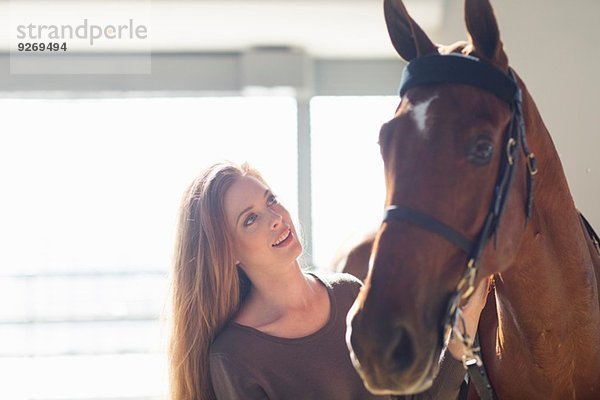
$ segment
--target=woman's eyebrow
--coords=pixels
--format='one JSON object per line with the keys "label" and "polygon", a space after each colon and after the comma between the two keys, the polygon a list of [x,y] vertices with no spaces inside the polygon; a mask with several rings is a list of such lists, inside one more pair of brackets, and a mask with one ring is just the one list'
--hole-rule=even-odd
{"label": "woman's eyebrow", "polygon": [[[248,206],[250,207],[247,207],[239,213],[239,214],[236,220],[236,226],[239,222],[239,221],[243,214],[244,214],[249,211],[254,207],[252,206]],[[264,193],[263,197],[267,197],[269,194],[270,193],[270,189],[266,189]]]}

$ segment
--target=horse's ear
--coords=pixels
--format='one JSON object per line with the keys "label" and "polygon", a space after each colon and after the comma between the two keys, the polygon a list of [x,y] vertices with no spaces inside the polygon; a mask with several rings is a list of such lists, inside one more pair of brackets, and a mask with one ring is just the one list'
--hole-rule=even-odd
{"label": "horse's ear", "polygon": [[465,0],[465,19],[470,42],[473,46],[476,53],[481,57],[487,60],[505,72],[508,68],[508,59],[504,51],[502,43],[500,39],[500,35],[496,18],[489,0]]}
{"label": "horse's ear", "polygon": [[384,12],[388,31],[392,42],[396,50],[401,57],[407,61],[410,61],[415,58],[424,55],[437,52],[437,48],[416,22],[410,16],[401,0],[384,0]]}

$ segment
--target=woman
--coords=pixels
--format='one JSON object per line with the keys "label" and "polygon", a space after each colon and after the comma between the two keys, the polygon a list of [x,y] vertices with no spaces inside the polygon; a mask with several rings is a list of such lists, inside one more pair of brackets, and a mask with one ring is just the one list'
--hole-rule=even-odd
{"label": "woman", "polygon": [[[303,272],[298,261],[302,247],[289,213],[280,203],[257,171],[245,165],[239,166],[229,163],[220,163],[208,168],[191,185],[183,198],[180,213],[173,272],[173,329],[171,341],[171,387],[173,400],[192,399],[372,399],[385,398],[368,393],[351,363],[345,343],[345,317],[361,286],[361,282],[347,274],[327,276]],[[456,397],[464,374],[461,363],[448,356],[442,363],[440,374],[431,390],[422,396],[429,398],[433,395],[443,398]],[[477,324],[484,298],[482,294],[465,312],[471,333]],[[451,342],[449,349],[458,359],[461,354],[460,345]]]}

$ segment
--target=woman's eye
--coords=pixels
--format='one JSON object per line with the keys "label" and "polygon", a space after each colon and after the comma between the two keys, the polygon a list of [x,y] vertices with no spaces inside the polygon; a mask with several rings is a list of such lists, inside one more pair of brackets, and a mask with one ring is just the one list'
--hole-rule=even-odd
{"label": "woman's eye", "polygon": [[278,200],[276,196],[272,194],[267,198],[267,205],[269,206],[274,205],[278,203]]}
{"label": "woman's eye", "polygon": [[490,162],[492,157],[494,148],[492,140],[487,136],[481,135],[471,142],[468,154],[468,160],[472,163],[478,165],[484,165]]}
{"label": "woman's eye", "polygon": [[251,214],[245,219],[244,224],[244,226],[249,226],[253,224],[256,220],[257,219],[257,215],[255,214]]}

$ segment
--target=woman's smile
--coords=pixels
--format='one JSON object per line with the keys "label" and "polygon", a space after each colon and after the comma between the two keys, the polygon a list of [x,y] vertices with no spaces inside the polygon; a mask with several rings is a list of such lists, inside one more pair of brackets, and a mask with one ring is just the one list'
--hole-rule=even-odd
{"label": "woman's smile", "polygon": [[293,240],[294,236],[290,228],[286,228],[286,229],[278,238],[272,245],[272,247],[284,247],[286,246]]}

